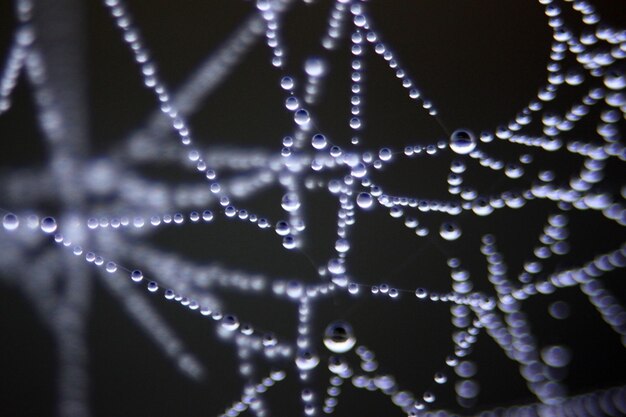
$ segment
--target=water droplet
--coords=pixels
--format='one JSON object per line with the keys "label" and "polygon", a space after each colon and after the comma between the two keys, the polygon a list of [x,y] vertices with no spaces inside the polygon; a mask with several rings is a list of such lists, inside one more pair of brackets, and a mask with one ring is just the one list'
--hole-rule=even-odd
{"label": "water droplet", "polygon": [[359,162],[352,168],[351,175],[355,177],[356,178],[363,178],[367,173],[367,167],[361,162]]}
{"label": "water droplet", "polygon": [[280,83],[281,87],[282,88],[286,90],[291,90],[294,86],[294,82],[292,78],[287,76],[286,76],[282,78]]}
{"label": "water droplet", "polygon": [[237,209],[235,207],[228,205],[230,206],[226,206],[224,210],[225,215],[230,218],[234,217],[237,213]]}
{"label": "water droplet", "polygon": [[233,331],[239,328],[240,323],[239,322],[236,316],[232,315],[225,315],[222,319],[222,320],[221,324],[223,328],[229,331]]}
{"label": "water droplet", "polygon": [[491,205],[487,199],[481,197],[477,199],[476,199],[473,205],[472,204],[472,209],[474,213],[480,216],[486,216],[490,214],[494,211],[494,207]]}
{"label": "water droplet", "polygon": [[548,365],[554,367],[563,367],[568,365],[571,359],[571,352],[567,347],[558,345],[555,345],[544,348],[541,352],[541,356],[544,362]]}
{"label": "water droplet", "polygon": [[623,90],[626,86],[626,76],[622,73],[616,70],[612,70],[607,73],[604,78],[604,84],[609,88],[613,90]]}
{"label": "water droplet", "polygon": [[451,134],[450,141],[450,148],[458,154],[468,154],[473,151],[476,147],[477,142],[475,137],[473,133],[466,129],[458,129]]}
{"label": "water droplet", "polygon": [[563,301],[556,301],[549,306],[549,313],[553,318],[561,320],[568,318],[570,314],[570,308],[568,304]]}
{"label": "water droplet", "polygon": [[480,387],[476,381],[472,380],[463,380],[455,383],[455,390],[458,396],[462,398],[469,399],[474,398],[478,395],[480,391]]}
{"label": "water droplet", "polygon": [[267,347],[271,347],[276,345],[277,344],[277,340],[274,334],[272,333],[265,333],[262,339],[262,342],[263,346]]}
{"label": "water droplet", "polygon": [[450,222],[446,222],[441,225],[440,230],[440,234],[443,239],[450,241],[456,240],[460,237],[462,233],[460,228],[454,223]]}
{"label": "water droplet", "polygon": [[367,209],[371,207],[372,207],[374,199],[373,198],[370,193],[362,192],[357,195],[357,197],[356,201],[358,206],[363,209]]}
{"label": "water droplet", "polygon": [[293,192],[289,192],[284,194],[281,201],[281,205],[284,210],[288,212],[292,212],[298,209],[301,204],[299,198],[297,194]]}
{"label": "water droplet", "polygon": [[241,333],[245,335],[252,335],[254,332],[254,328],[249,324],[242,324],[240,328]]}
{"label": "water droplet", "polygon": [[296,299],[302,296],[304,291],[302,284],[298,281],[292,280],[287,283],[286,294],[291,298]]}
{"label": "water droplet", "polygon": [[447,377],[444,373],[440,372],[436,372],[434,376],[434,381],[438,384],[443,384],[447,382]]}
{"label": "water droplet", "polygon": [[327,145],[327,141],[325,136],[321,134],[317,134],[312,137],[312,145],[315,149],[319,150],[324,149]]}
{"label": "water droplet", "polygon": [[283,238],[283,247],[289,250],[294,249],[297,247],[297,242],[293,235],[288,235]]}
{"label": "water droplet", "polygon": [[295,112],[294,117],[294,121],[300,126],[308,124],[310,121],[310,116],[308,111],[304,109],[300,109]]}
{"label": "water droplet", "polygon": [[424,299],[426,298],[428,294],[426,290],[423,288],[417,288],[415,291],[415,296],[419,299]]}
{"label": "water droplet", "polygon": [[329,359],[328,363],[328,367],[331,372],[337,374],[341,374],[345,372],[349,369],[348,365],[344,359],[335,356],[331,356]]}
{"label": "water droplet", "polygon": [[522,167],[518,165],[514,164],[508,164],[505,168],[505,175],[510,178],[515,179],[520,178],[524,173],[524,171]]}
{"label": "water droplet", "polygon": [[384,148],[379,151],[379,158],[383,161],[389,161],[392,157],[392,152],[391,150],[387,148]]}
{"label": "water droplet", "polygon": [[391,375],[377,375],[374,379],[374,383],[376,387],[383,391],[389,390],[393,388],[396,384],[395,378]]}
{"label": "water droplet", "polygon": [[3,226],[6,230],[11,231],[16,229],[19,225],[19,220],[18,216],[12,213],[7,213],[3,218]]}
{"label": "water droplet", "polygon": [[350,350],[356,343],[356,339],[351,325],[343,321],[336,321],[327,326],[324,335],[324,344],[331,352],[338,353],[344,353]]}
{"label": "water droplet", "polygon": [[305,60],[305,70],[306,74],[312,77],[320,77],[325,71],[325,67],[324,63],[321,58],[313,57]]}
{"label": "water droplet", "polygon": [[293,111],[297,110],[299,106],[299,102],[297,98],[292,96],[289,96],[285,101],[285,106],[288,110]]}
{"label": "water droplet", "polygon": [[55,219],[52,217],[46,217],[41,220],[40,226],[42,231],[46,233],[51,233],[55,232],[57,228],[57,224]]}
{"label": "water droplet", "polygon": [[135,282],[139,282],[143,279],[143,275],[142,271],[138,270],[133,270],[131,273],[131,279]]}
{"label": "water droplet", "polygon": [[436,398],[434,394],[432,392],[428,391],[424,393],[423,397],[424,401],[428,403],[432,403],[434,402]]}
{"label": "water droplet", "polygon": [[346,239],[338,239],[335,244],[335,248],[337,252],[342,253],[344,253],[348,251],[350,247],[350,242]]}
{"label": "water droplet", "polygon": [[158,289],[159,288],[157,283],[153,281],[150,281],[147,286],[147,289],[151,292],[156,292]]}
{"label": "water droplet", "polygon": [[475,363],[471,361],[463,361],[455,366],[455,373],[459,376],[463,378],[469,378],[475,375],[477,371],[477,367]]}
{"label": "water droplet", "polygon": [[315,368],[319,363],[319,357],[312,352],[307,350],[299,352],[295,360],[296,365],[299,369],[303,371],[307,371]]}
{"label": "water droplet", "polygon": [[576,86],[579,85],[584,82],[584,76],[583,72],[571,70],[573,71],[570,71],[566,74],[565,79],[566,83],[572,86]]}
{"label": "water droplet", "polygon": [[115,262],[110,261],[108,262],[107,263],[105,268],[108,273],[113,273],[117,271],[117,266]]}
{"label": "water droplet", "polygon": [[272,370],[270,374],[270,378],[275,381],[279,381],[283,380],[286,376],[286,374],[284,371],[280,370]]}

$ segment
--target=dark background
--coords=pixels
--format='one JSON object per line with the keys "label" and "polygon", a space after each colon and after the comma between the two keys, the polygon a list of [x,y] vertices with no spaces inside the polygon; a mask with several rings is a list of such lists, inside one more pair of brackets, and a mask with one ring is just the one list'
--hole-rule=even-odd
{"label": "dark background", "polygon": [[[544,83],[551,36],[541,5],[525,0],[425,0],[421,1],[373,1],[366,6],[379,33],[423,93],[435,103],[445,128],[494,129],[515,115]],[[117,302],[96,280],[89,332],[91,406],[95,416],[215,416],[240,397],[242,384],[233,347],[217,340],[212,322],[153,296],[152,302],[207,369],[207,378],[199,383],[185,379],[128,317]],[[398,299],[340,296],[315,304],[313,326],[321,332],[330,321],[343,317],[354,326],[358,341],[376,352],[381,371],[395,375],[400,387],[419,395],[431,387],[440,399],[434,405],[468,414],[478,410],[534,402],[517,368],[483,331],[470,357],[477,363],[481,393],[475,408],[463,409],[454,400],[452,369],[446,385],[434,387],[432,373],[445,368],[444,359],[452,350],[450,311],[444,304],[420,303],[408,292]],[[439,240],[436,231],[446,216],[434,214],[418,216],[432,230],[429,238],[418,238],[381,210],[357,214],[348,263],[352,275],[365,284],[385,283],[410,291],[419,286],[445,292],[451,286],[445,259],[456,255],[471,272],[476,289],[493,292],[485,276],[485,262],[479,251],[481,235],[494,233],[513,278],[531,253],[548,214],[558,211],[554,203],[533,200],[520,210],[501,210],[483,219],[465,213],[454,220],[463,228],[463,237],[452,243]],[[314,283],[316,268],[332,254],[337,204],[326,191],[311,191],[304,197],[308,224],[303,252],[287,253],[276,236],[239,223],[218,219],[214,225],[163,229],[150,237],[155,245],[199,263],[219,261],[221,265]],[[270,53],[261,38],[244,60],[189,120],[199,146],[221,145],[259,148],[279,153],[282,138],[293,130],[279,85],[281,74],[269,64]],[[85,37],[90,126],[89,155],[105,157],[150,115],[155,107],[153,96],[142,87],[138,71],[105,8],[97,2],[85,3],[87,33]],[[626,381],[624,346],[578,289],[571,287],[548,296],[536,296],[523,303],[539,345],[564,344],[571,347],[574,357],[565,381],[571,395],[622,384]],[[254,10],[252,2],[221,1],[133,1],[128,4],[168,86],[174,89]],[[0,416],[47,416],[55,409],[55,345],[33,310],[15,288],[4,286],[0,296],[0,327],[3,337],[0,352]],[[431,143],[446,136],[444,130],[410,101],[378,56],[369,52],[366,61],[363,149]],[[0,118],[1,172],[45,165],[48,151],[35,122],[28,86],[22,78],[12,111]],[[319,128],[338,145],[349,146],[349,44],[345,42],[326,58],[330,75],[315,112]],[[450,154],[435,158],[401,159],[373,176],[389,193],[444,199]],[[625,231],[597,213],[570,211],[571,254],[547,261],[545,273],[578,265],[623,243]],[[304,81],[303,62],[309,56],[323,54],[319,44],[329,10],[328,1],[309,5],[298,3],[285,16],[282,36],[287,46],[287,72]],[[297,305],[267,297],[224,292],[225,305],[242,319],[295,341]],[[529,170],[553,169],[564,181],[579,169],[583,160],[562,151],[550,153],[494,142],[483,149],[507,161],[531,152],[537,161]],[[334,415],[393,416],[403,414],[380,394],[345,386]],[[297,374],[289,363],[287,379],[264,394],[273,416],[301,415]],[[533,174],[512,182],[470,161],[466,181],[484,194],[527,187]],[[274,219],[280,218],[281,189],[275,186],[241,205]],[[137,166],[138,173],[172,184],[201,180],[174,167]],[[626,18],[622,1],[593,1],[606,23],[622,27]],[[10,3],[0,3],[0,50],[5,57],[14,25]],[[547,107],[564,112],[590,84],[565,90]],[[609,161],[603,187],[618,194],[624,166]],[[622,301],[626,292],[621,269],[600,279]],[[547,307],[558,299],[570,303],[571,318],[560,321],[549,317]],[[581,125],[564,138],[594,140],[593,125]],[[320,339],[317,349],[323,357],[314,382],[324,386],[330,373],[324,369],[326,356]],[[534,124],[527,131],[537,134],[541,129]],[[259,377],[266,368],[260,360]]]}

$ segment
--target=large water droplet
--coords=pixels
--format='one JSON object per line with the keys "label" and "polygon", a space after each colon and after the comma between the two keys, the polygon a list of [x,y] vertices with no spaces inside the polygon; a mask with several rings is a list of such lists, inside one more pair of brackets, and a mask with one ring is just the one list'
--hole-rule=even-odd
{"label": "large water droplet", "polygon": [[358,206],[363,209],[367,209],[370,208],[373,204],[374,199],[373,198],[370,193],[362,192],[357,195],[357,197],[356,201]]}
{"label": "large water droplet", "polygon": [[476,139],[473,133],[466,129],[458,129],[451,134],[450,141],[450,148],[458,154],[468,154],[473,151],[476,147]]}
{"label": "large water droplet", "polygon": [[356,339],[351,325],[343,321],[335,321],[326,328],[324,335],[324,344],[331,352],[338,353],[344,353],[353,348],[356,343]]}
{"label": "large water droplet", "polygon": [[306,125],[310,120],[310,116],[308,111],[303,109],[298,109],[294,114],[294,120],[299,126]]}
{"label": "large water droplet", "polygon": [[325,136],[321,134],[317,134],[312,137],[312,145],[315,149],[319,150],[324,149],[327,145],[327,141]]}

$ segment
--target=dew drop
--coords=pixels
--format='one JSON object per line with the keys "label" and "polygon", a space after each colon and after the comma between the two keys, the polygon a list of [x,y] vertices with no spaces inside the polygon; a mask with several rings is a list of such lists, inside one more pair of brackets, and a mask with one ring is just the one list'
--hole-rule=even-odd
{"label": "dew drop", "polygon": [[118,267],[117,266],[115,262],[109,261],[107,263],[105,268],[108,273],[112,273],[116,272]]}
{"label": "dew drop", "polygon": [[477,198],[472,206],[472,211],[476,214],[480,216],[486,216],[490,214],[494,211],[494,207],[484,198]]}
{"label": "dew drop", "polygon": [[374,379],[374,383],[376,387],[383,391],[389,390],[396,386],[396,382],[394,377],[390,375],[384,374],[382,375],[377,375]]}
{"label": "dew drop", "polygon": [[608,72],[604,78],[604,84],[609,88],[615,90],[623,90],[626,86],[626,75],[616,70],[611,70],[613,71]]}
{"label": "dew drop", "polygon": [[561,320],[568,318],[570,314],[570,308],[568,304],[563,301],[556,301],[549,306],[549,313],[553,318]]}
{"label": "dew drop", "polygon": [[469,153],[473,151],[476,147],[476,139],[473,133],[466,129],[458,129],[451,134],[450,141],[450,147],[455,153],[464,155]]}
{"label": "dew drop", "polygon": [[436,398],[434,394],[432,392],[428,391],[424,393],[423,397],[424,401],[428,403],[432,403],[434,402]]}
{"label": "dew drop", "polygon": [[274,334],[272,333],[267,333],[263,336],[262,341],[262,343],[264,347],[272,347],[276,345],[277,344],[277,340]]}
{"label": "dew drop", "polygon": [[343,321],[335,321],[326,327],[323,342],[327,349],[335,353],[344,353],[353,348],[356,343],[356,339],[351,325]]}
{"label": "dew drop", "polygon": [[324,149],[327,145],[327,141],[325,136],[321,134],[317,134],[312,137],[312,138],[311,142],[313,147],[318,150]]}
{"label": "dew drop", "polygon": [[456,240],[460,237],[462,233],[460,228],[454,223],[450,222],[446,222],[441,225],[440,230],[440,234],[443,239],[450,241]]}
{"label": "dew drop", "polygon": [[362,192],[357,195],[357,197],[356,201],[358,206],[363,209],[367,209],[371,207],[372,207],[374,199],[373,198],[371,194],[364,192]]}
{"label": "dew drop", "polygon": [[46,217],[41,220],[40,226],[42,231],[46,233],[51,233],[55,232],[57,228],[57,224],[55,219],[52,217]]}
{"label": "dew drop", "polygon": [[280,83],[281,87],[282,88],[286,90],[291,90],[294,86],[294,82],[292,78],[287,76],[286,76],[282,78]]}
{"label": "dew drop", "polygon": [[301,204],[297,194],[292,192],[287,192],[289,193],[284,194],[281,201],[281,205],[284,210],[288,212],[293,212],[300,208]]}
{"label": "dew drop", "polygon": [[349,240],[341,238],[343,239],[338,239],[335,244],[335,247],[336,251],[340,253],[344,253],[348,251],[350,247],[350,245]]}
{"label": "dew drop", "polygon": [[304,291],[302,284],[298,281],[292,280],[287,283],[286,292],[289,297],[293,299],[297,299],[303,295]]}
{"label": "dew drop", "polygon": [[307,350],[299,352],[295,360],[296,365],[299,369],[303,371],[307,371],[315,368],[319,363],[319,357],[312,352]]}
{"label": "dew drop", "polygon": [[308,111],[303,109],[298,109],[294,114],[294,121],[300,126],[308,124],[310,121],[310,116]]}
{"label": "dew drop", "polygon": [[477,371],[477,367],[475,363],[471,361],[462,361],[455,366],[455,373],[459,376],[463,378],[469,378],[475,375]]}
{"label": "dew drop", "polygon": [[131,279],[135,282],[139,282],[143,279],[143,275],[142,271],[138,270],[133,270],[131,273]]}
{"label": "dew drop", "polygon": [[447,382],[447,377],[444,373],[440,372],[437,372],[434,376],[434,381],[438,384],[443,384]]}
{"label": "dew drop", "polygon": [[455,386],[455,390],[458,396],[462,398],[469,399],[474,398],[478,395],[480,391],[480,387],[476,381],[472,380],[463,380],[456,383]]}
{"label": "dew drop", "polygon": [[392,158],[392,154],[393,155],[391,150],[387,148],[384,148],[379,151],[379,158],[383,161],[388,161]]}
{"label": "dew drop", "polygon": [[295,238],[291,235],[288,235],[283,238],[283,247],[289,250],[295,249],[297,246],[297,242]]}
{"label": "dew drop", "polygon": [[285,100],[285,106],[288,110],[293,111],[297,110],[299,106],[298,98],[291,96]]}
{"label": "dew drop", "polygon": [[7,213],[3,218],[3,226],[6,230],[11,231],[16,229],[19,225],[19,220],[18,216],[12,213]]}
{"label": "dew drop", "polygon": [[554,367],[563,367],[568,365],[571,359],[571,355],[570,351],[567,347],[558,345],[554,345],[544,348],[541,352],[541,356],[544,362],[548,365]]}
{"label": "dew drop", "polygon": [[229,331],[234,331],[238,328],[240,324],[236,316],[232,315],[225,315],[222,320],[221,324],[223,328]]}
{"label": "dew drop", "polygon": [[305,60],[305,70],[306,74],[312,77],[320,77],[325,71],[325,67],[324,63],[321,58],[313,57]]}
{"label": "dew drop", "polygon": [[345,372],[348,368],[348,366],[346,362],[341,358],[335,356],[331,356],[329,359],[328,363],[328,367],[331,372],[337,374],[341,374]]}

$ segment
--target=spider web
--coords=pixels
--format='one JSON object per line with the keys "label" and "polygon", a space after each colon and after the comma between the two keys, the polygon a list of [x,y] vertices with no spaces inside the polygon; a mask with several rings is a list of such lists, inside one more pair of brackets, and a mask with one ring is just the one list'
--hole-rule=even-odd
{"label": "spider web", "polygon": [[[2,180],[3,233],[0,265],[5,283],[20,290],[38,315],[56,345],[57,415],[76,416],[102,413],[143,414],[101,403],[106,396],[89,392],[90,379],[110,372],[108,363],[90,365],[89,356],[109,341],[91,334],[88,312],[100,302],[94,287],[104,287],[125,314],[119,319],[94,318],[100,329],[123,326],[128,317],[153,341],[147,348],[158,362],[164,355],[189,385],[212,391],[209,412],[224,415],[476,415],[626,415],[623,382],[623,348],[626,343],[626,314],[619,299],[625,290],[617,277],[626,263],[624,242],[623,127],[626,79],[622,61],[626,53],[626,32],[605,22],[589,2],[542,1],[520,14],[544,18],[536,33],[548,40],[546,49],[529,51],[535,61],[523,71],[540,73],[540,85],[520,98],[507,97],[487,116],[457,109],[484,105],[468,73],[464,92],[426,60],[409,61],[411,39],[428,42],[416,26],[393,32],[393,23],[406,24],[395,6],[346,1],[317,4],[260,0],[242,12],[210,6],[211,19],[241,21],[212,51],[172,90],[166,82],[180,64],[143,33],[140,5],[107,0],[95,44],[112,50],[85,63],[83,54],[85,22],[76,2],[18,2],[0,87],[0,118],[11,137],[36,122],[45,145],[12,143]],[[96,103],[97,118],[88,110],[84,66],[98,66],[108,104]],[[206,414],[173,398],[162,411],[168,415]],[[168,388],[142,377],[135,381],[153,395],[174,396]],[[424,6],[403,19],[422,23],[438,15]],[[147,32],[167,39],[173,32],[146,18]],[[102,129],[91,151],[88,119]],[[109,111],[130,128],[107,127]],[[450,63],[470,73],[467,55]],[[463,21],[463,11],[446,10],[442,15]],[[495,77],[509,70],[488,65]],[[463,42],[438,31],[444,42]],[[119,75],[136,73],[115,87]],[[310,39],[299,33],[310,24]],[[127,63],[117,69],[112,57]],[[215,335],[205,337],[207,322]],[[122,140],[105,139],[122,132]]]}

